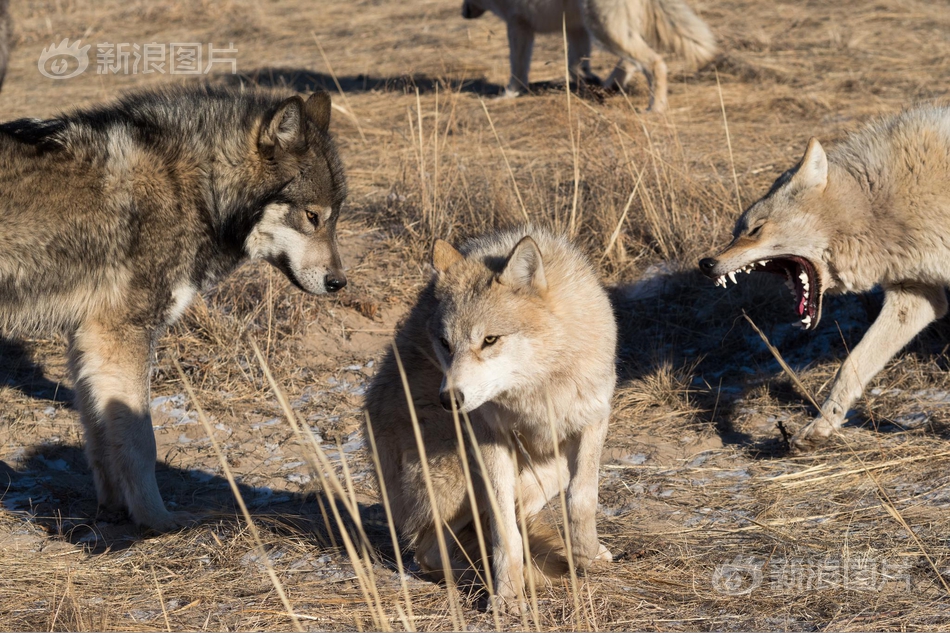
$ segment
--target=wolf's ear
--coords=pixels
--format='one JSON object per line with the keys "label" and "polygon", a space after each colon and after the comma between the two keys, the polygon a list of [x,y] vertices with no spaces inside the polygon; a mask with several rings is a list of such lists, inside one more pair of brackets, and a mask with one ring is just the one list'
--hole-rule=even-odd
{"label": "wolf's ear", "polygon": [[796,185],[802,189],[815,189],[819,192],[823,191],[827,184],[828,168],[828,162],[827,157],[817,138],[813,137],[809,141],[806,151],[793,178]]}
{"label": "wolf's ear", "polygon": [[463,255],[445,240],[437,239],[434,244],[432,255],[432,264],[437,273],[444,273],[450,267],[457,262],[463,259]]}
{"label": "wolf's ear", "polygon": [[273,158],[278,149],[285,151],[297,151],[303,143],[303,127],[301,118],[304,107],[304,101],[298,96],[293,96],[282,102],[265,122],[259,135],[258,144],[261,153],[268,158]]}
{"label": "wolf's ear", "polygon": [[513,288],[533,289],[538,292],[543,292],[548,288],[544,272],[541,253],[535,241],[530,236],[526,236],[519,241],[510,254],[503,270],[498,277],[498,281]]}
{"label": "wolf's ear", "polygon": [[328,92],[323,91],[319,91],[312,94],[307,100],[305,104],[305,111],[308,118],[315,123],[318,129],[325,132],[329,128],[331,113],[331,98]]}

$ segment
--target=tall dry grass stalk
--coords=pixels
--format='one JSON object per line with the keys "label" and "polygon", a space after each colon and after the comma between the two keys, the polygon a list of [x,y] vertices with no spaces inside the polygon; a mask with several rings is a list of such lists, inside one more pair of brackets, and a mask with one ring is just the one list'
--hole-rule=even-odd
{"label": "tall dry grass stalk", "polygon": [[[276,382],[265,359],[255,341],[249,337],[249,341],[264,373],[299,443],[310,448],[312,452],[304,452],[324,491],[329,491],[333,495],[328,503],[367,604],[371,606],[375,629],[383,631],[389,630],[389,620],[385,613],[376,582],[371,553],[372,544],[363,528],[358,507],[353,500],[351,488],[340,482],[329,459],[308,426],[299,422],[284,392]],[[351,536],[350,527],[339,512],[338,503],[343,504],[356,531],[356,539]]]}
{"label": "tall dry grass stalk", "polygon": [[435,495],[427,460],[426,451],[407,378],[397,347],[394,343],[392,348],[398,366],[408,405],[424,480],[433,516],[436,537],[446,585],[449,610],[455,630],[465,630],[454,582],[454,573],[445,538],[444,526],[448,529],[443,520],[437,499]]}
{"label": "tall dry grass stalk", "polygon": [[248,509],[225,456],[215,437],[214,430],[204,413],[188,378],[177,359],[172,360],[178,372],[186,391],[194,406],[200,421],[210,441],[215,454],[224,473],[233,494],[255,543],[258,558],[266,570],[269,578],[297,632],[304,630],[287,595],[285,590],[275,571],[264,546],[258,529]]}

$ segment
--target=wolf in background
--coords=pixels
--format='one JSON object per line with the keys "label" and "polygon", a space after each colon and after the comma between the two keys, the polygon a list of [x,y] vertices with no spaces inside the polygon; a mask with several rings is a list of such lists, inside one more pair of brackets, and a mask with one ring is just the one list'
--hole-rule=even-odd
{"label": "wolf in background", "polygon": [[864,337],[841,365],[819,415],[793,438],[793,444],[800,449],[825,439],[843,424],[846,414],[871,379],[927,325],[947,313],[947,290],[950,278],[950,107],[919,107],[873,123],[852,135],[827,155],[816,138],[812,138],[800,163],[779,177],[766,195],[746,210],[736,223],[733,242],[720,255],[700,261],[702,271],[723,286],[739,272],[765,271],[783,275],[796,294],[796,313],[803,327],[811,330],[819,324],[824,293],[865,292],[880,286],[884,292],[883,309]]}
{"label": "wolf in background", "polygon": [[568,44],[568,65],[574,80],[600,85],[600,79],[589,69],[592,39],[597,40],[606,50],[620,58],[615,68],[604,84],[608,89],[624,88],[638,71],[644,74],[650,89],[650,109],[659,113],[667,108],[667,66],[656,49],[672,52],[683,57],[691,68],[700,68],[717,54],[716,40],[709,28],[692,10],[684,0],[463,0],[462,14],[465,19],[476,19],[489,10],[507,22],[511,73],[505,95],[516,96],[528,89],[528,76],[535,33],[561,33],[565,27]]}
{"label": "wolf in background", "polygon": [[337,250],[335,226],[346,191],[342,166],[329,133],[330,98],[318,92],[306,100],[290,93],[201,87],[140,92],[111,103],[44,120],[22,119],[0,125],[0,200],[4,227],[0,234],[0,330],[3,334],[58,330],[68,336],[70,368],[84,431],[85,447],[101,507],[108,511],[127,510],[136,523],[162,532],[189,522],[190,515],[166,511],[155,477],[156,447],[148,406],[150,366],[156,341],[167,325],[179,318],[196,294],[222,278],[248,257],[265,259],[280,269],[299,289],[318,294],[337,291],[346,284]]}
{"label": "wolf in background", "polygon": [[[475,521],[487,521],[495,591],[499,608],[520,609],[524,588],[524,553],[518,515],[530,521],[563,488],[567,493],[567,509],[574,562],[583,569],[596,560],[611,560],[610,552],[599,543],[595,521],[600,455],[607,427],[615,381],[616,327],[611,305],[590,264],[566,239],[540,229],[504,231],[471,240],[459,251],[442,240],[435,242],[432,264],[436,273],[397,332],[395,346],[401,358],[418,421],[439,514],[449,527],[444,533],[451,561],[441,560],[434,520],[406,394],[394,352],[387,354],[367,394],[368,431],[373,433],[396,526],[410,542],[423,569],[441,573],[444,561],[455,570],[480,557],[478,550],[457,551],[455,538],[463,539]],[[465,446],[476,496],[477,517],[469,500],[452,409],[469,416],[487,472],[479,472],[472,446]],[[491,494],[497,501],[498,514],[491,511]]]}

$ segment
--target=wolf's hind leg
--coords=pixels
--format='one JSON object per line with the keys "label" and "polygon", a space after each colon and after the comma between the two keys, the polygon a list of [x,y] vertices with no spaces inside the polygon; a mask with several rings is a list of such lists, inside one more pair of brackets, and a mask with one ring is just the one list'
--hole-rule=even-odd
{"label": "wolf's hind leg", "polygon": [[946,314],[948,306],[944,288],[937,286],[908,286],[885,287],[885,296],[882,311],[860,342],[842,364],[837,374],[829,396],[822,406],[821,414],[794,437],[791,441],[796,448],[803,449],[828,437],[843,424],[847,412],[872,378],[883,369],[886,363],[930,323]]}
{"label": "wolf's hind leg", "polygon": [[577,83],[585,82],[592,85],[599,86],[601,81],[591,69],[590,60],[592,48],[592,40],[589,32],[585,26],[577,25],[567,29],[569,71]]}
{"label": "wolf's hind leg", "polygon": [[647,81],[650,93],[648,110],[653,112],[662,113],[667,109],[667,77],[668,71],[664,59],[646,43],[639,34],[633,34],[628,41],[616,43],[613,52],[623,57],[605,84],[609,87],[623,88],[631,78],[634,70],[639,69],[644,75]]}
{"label": "wolf's hind leg", "polygon": [[[471,555],[466,553],[458,541],[458,536],[474,520],[471,513],[466,513],[449,522],[449,526],[443,526],[442,533],[449,559],[448,568],[452,571],[453,578],[456,582],[468,580],[472,562],[466,557]],[[435,526],[431,525],[419,538],[414,555],[422,571],[440,580],[445,579],[446,566],[441,555]]]}
{"label": "wolf's hind leg", "polygon": [[184,516],[176,517],[167,511],[161,498],[155,475],[156,447],[148,405],[148,385],[151,350],[151,333],[138,328],[88,323],[79,328],[72,337],[70,348],[70,364],[87,445],[87,453],[96,483],[100,505],[113,509],[120,504],[125,506],[136,523],[160,531],[175,529],[183,523]]}
{"label": "wolf's hind leg", "polygon": [[638,31],[638,26],[632,22],[629,14],[594,10],[594,4],[588,2],[585,14],[586,23],[594,35],[607,50],[621,58],[614,70],[603,84],[609,89],[623,89],[637,70],[642,71],[649,85],[650,93],[649,111],[662,112],[667,108],[667,67],[661,55],[651,48]]}
{"label": "wolf's hind leg", "polygon": [[559,493],[559,484],[566,488],[570,480],[570,473],[567,456],[562,454],[559,461],[551,459],[541,464],[528,464],[523,468],[519,477],[519,486],[521,510],[527,520],[540,512],[548,502]]}

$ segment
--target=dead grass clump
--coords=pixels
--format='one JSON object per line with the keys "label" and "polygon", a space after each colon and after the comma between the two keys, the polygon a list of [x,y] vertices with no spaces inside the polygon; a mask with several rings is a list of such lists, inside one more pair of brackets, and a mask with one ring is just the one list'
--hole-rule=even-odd
{"label": "dead grass clump", "polygon": [[[574,105],[575,120],[566,120],[561,100],[552,97],[544,119],[510,121],[516,113],[492,103],[475,105],[454,92],[436,102],[437,109],[420,113],[421,100],[406,114],[407,137],[411,145],[398,180],[394,181],[385,200],[367,220],[409,237],[416,257],[423,257],[434,238],[461,239],[499,227],[529,223],[548,226],[575,235],[611,280],[630,276],[650,262],[661,260],[680,262],[688,266],[707,251],[703,236],[724,232],[734,204],[727,189],[712,190],[691,176],[697,157],[689,155],[680,143],[674,128],[649,129],[636,119],[621,126],[582,101]],[[531,156],[519,150],[520,144],[553,135],[549,152]],[[448,133],[460,126],[489,128],[482,133],[483,143],[473,148],[469,139]],[[492,127],[510,130],[494,136]],[[576,145],[572,151],[570,134],[576,134]]]}

